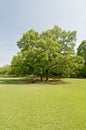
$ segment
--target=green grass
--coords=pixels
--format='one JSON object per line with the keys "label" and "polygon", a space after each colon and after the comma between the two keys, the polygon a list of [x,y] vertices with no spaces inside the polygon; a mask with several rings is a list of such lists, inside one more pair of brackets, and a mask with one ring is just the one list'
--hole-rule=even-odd
{"label": "green grass", "polygon": [[1,79],[0,82],[0,130],[86,130],[86,80],[84,79],[66,79],[64,80],[69,83],[66,84],[59,84],[55,85],[47,84],[23,84],[20,82],[14,82],[17,80],[9,79]]}

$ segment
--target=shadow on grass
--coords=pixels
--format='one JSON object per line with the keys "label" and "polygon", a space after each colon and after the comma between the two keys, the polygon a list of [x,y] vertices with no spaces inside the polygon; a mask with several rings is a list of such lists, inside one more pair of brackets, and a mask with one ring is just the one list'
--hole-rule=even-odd
{"label": "shadow on grass", "polygon": [[0,78],[0,84],[28,84],[32,82],[30,79],[17,78]]}
{"label": "shadow on grass", "polygon": [[23,78],[0,78],[0,84],[47,84],[56,85],[63,84],[67,84],[67,82],[66,82],[62,79],[63,80],[59,79],[61,80],[58,79],[53,80],[55,79],[53,79],[46,82],[46,81],[41,82],[40,80],[36,80],[34,83],[33,79]]}

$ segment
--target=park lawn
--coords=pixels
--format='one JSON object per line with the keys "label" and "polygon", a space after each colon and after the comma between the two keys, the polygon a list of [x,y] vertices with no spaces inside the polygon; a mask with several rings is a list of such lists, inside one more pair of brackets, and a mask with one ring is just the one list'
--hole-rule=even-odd
{"label": "park lawn", "polygon": [[5,82],[0,82],[0,130],[86,130],[86,79],[65,79],[63,80],[67,83],[57,84],[26,84],[18,83],[18,84],[10,82],[6,82],[4,79]]}

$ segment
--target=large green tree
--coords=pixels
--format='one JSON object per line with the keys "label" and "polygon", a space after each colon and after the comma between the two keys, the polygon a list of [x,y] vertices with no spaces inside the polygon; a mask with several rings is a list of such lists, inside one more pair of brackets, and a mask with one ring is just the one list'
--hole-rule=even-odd
{"label": "large green tree", "polygon": [[[17,44],[20,49],[22,55],[20,58],[19,54],[15,57],[13,58],[12,65],[14,68],[21,68],[16,70],[19,71],[20,70],[23,68],[28,68],[28,71],[26,72],[30,71],[34,74],[36,74],[40,76],[40,77],[42,81],[42,77],[45,76],[47,81],[49,77],[49,73],[50,73],[58,67],[60,69],[56,69],[58,70],[57,73],[60,71],[61,72],[63,72],[63,67],[65,71],[67,68],[68,58],[65,57],[71,56],[69,57],[73,56],[74,52],[74,48],[76,39],[76,31],[67,31],[63,30],[59,27],[57,26],[55,26],[51,29],[49,29],[40,33],[37,32],[32,29],[27,32],[23,34],[22,38],[17,42]],[[63,65],[61,68],[62,62],[63,61],[64,61]],[[25,73],[25,71],[21,72],[24,73]],[[17,65],[18,67],[14,67]],[[65,63],[65,67],[64,65]]]}

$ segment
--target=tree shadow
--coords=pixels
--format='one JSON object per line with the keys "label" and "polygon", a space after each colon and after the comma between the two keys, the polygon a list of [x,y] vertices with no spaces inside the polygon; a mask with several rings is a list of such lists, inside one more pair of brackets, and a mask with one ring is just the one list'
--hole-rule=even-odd
{"label": "tree shadow", "polygon": [[42,81],[44,82],[38,81],[36,83],[40,84],[44,84],[57,85],[64,84],[64,85],[68,83],[69,82],[64,81],[66,80],[60,79],[52,79],[48,81]]}
{"label": "tree shadow", "polygon": [[17,78],[0,78],[0,84],[28,84],[32,82],[30,79]]}
{"label": "tree shadow", "polygon": [[0,84],[44,84],[57,85],[61,84],[65,84],[69,83],[67,82],[62,79],[52,79],[46,82],[45,80],[41,82],[41,81],[37,79],[35,82],[33,79],[23,78],[0,78]]}

